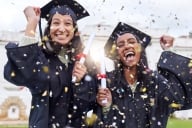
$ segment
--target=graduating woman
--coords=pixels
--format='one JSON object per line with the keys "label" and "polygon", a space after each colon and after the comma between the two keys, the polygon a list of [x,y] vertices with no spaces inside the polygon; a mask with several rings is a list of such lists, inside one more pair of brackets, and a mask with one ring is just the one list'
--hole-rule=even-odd
{"label": "graduating woman", "polygon": [[[105,46],[105,51],[106,55],[114,61],[115,65],[115,69],[112,71],[107,73],[107,89],[100,88],[97,95],[97,101],[100,106],[96,111],[98,118],[95,127],[108,128],[165,128],[166,126],[169,115],[176,110],[179,110],[192,108],[192,80],[191,67],[189,67],[190,59],[176,54],[172,52],[168,51],[163,52],[158,63],[158,71],[153,71],[148,68],[147,62],[147,58],[145,52],[145,48],[149,43],[151,39],[148,35],[140,31],[135,28],[124,23],[120,22],[116,27],[112,33]],[[165,48],[171,46],[172,40],[168,40],[168,37],[164,36],[162,39],[162,47]],[[103,102],[107,98],[107,103]]]}
{"label": "graduating woman", "polygon": [[[72,0],[52,0],[42,8],[27,6],[24,11],[27,20],[27,24],[25,32],[25,35],[19,44],[13,43],[8,43],[6,46],[8,61],[4,69],[4,76],[6,80],[18,86],[26,86],[30,90],[32,97],[31,110],[29,120],[29,128],[63,128],[69,126],[78,128],[83,127],[83,119],[84,115],[91,107],[94,103],[96,97],[90,97],[96,93],[94,92],[96,83],[94,77],[95,69],[93,64],[87,56],[85,64],[79,63],[76,57],[86,56],[81,54],[83,47],[78,31],[77,21],[89,15],[87,11],[78,3]],[[35,39],[36,26],[41,23],[41,18],[45,18],[47,21],[47,26],[44,32],[44,36],[43,36],[40,28],[41,39],[42,41],[37,43]],[[72,76],[75,76],[76,80],[73,84],[72,80]]]}

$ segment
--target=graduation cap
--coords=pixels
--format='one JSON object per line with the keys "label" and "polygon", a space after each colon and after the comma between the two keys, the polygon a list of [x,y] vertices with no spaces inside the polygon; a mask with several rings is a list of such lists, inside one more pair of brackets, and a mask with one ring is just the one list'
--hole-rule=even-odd
{"label": "graduation cap", "polygon": [[[51,0],[51,1],[41,8],[41,18],[45,18],[48,21],[53,15],[57,13],[59,14],[66,15],[70,15],[75,23],[76,21],[81,19],[87,16],[89,16],[89,14],[85,8],[77,2],[74,0]],[[42,38],[41,22],[39,24],[40,34]]]}
{"label": "graduation cap", "polygon": [[151,40],[151,37],[150,36],[134,27],[122,22],[119,22],[118,24],[113,31],[108,40],[106,44],[105,45],[105,52],[107,55],[109,57],[113,59],[114,55],[115,57],[117,53],[115,52],[116,46],[116,41],[118,37],[126,33],[131,33],[137,37],[140,41],[141,45],[145,48],[147,47]]}

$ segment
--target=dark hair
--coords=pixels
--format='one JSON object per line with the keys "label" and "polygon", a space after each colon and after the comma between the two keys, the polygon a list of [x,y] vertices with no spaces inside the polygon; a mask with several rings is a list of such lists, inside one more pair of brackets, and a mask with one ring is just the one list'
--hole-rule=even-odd
{"label": "dark hair", "polygon": [[[78,54],[82,52],[84,47],[84,46],[81,40],[78,29],[76,21],[73,21],[73,26],[75,29],[74,33],[74,37],[71,40],[71,41],[67,47],[67,48],[69,52],[70,53],[68,53],[72,61],[75,61]],[[55,42],[50,41],[52,40],[50,36],[50,29],[52,18],[53,17],[50,17],[47,23],[47,25],[44,31],[44,37],[46,37],[49,39],[47,40],[43,40],[42,38],[42,42],[43,46],[45,46],[44,50],[47,52],[49,52],[51,54],[56,54],[61,50],[62,46],[58,44],[57,46],[59,47],[53,47],[54,49],[54,51],[49,51],[48,47],[47,49],[46,47],[46,43],[50,43],[48,44],[53,45]],[[96,70],[95,64],[93,62],[89,54],[88,56],[87,54],[85,64],[88,68],[87,68],[89,73],[90,72],[91,74],[95,74]]]}

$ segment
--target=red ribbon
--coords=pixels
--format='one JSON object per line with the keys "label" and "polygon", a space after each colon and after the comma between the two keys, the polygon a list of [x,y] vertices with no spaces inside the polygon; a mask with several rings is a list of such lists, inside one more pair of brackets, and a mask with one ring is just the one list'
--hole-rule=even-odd
{"label": "red ribbon", "polygon": [[97,78],[99,79],[106,78],[106,74],[97,74]]}
{"label": "red ribbon", "polygon": [[80,60],[83,56],[85,59],[86,55],[87,54],[82,53],[78,53],[80,54],[76,55],[76,60]]}

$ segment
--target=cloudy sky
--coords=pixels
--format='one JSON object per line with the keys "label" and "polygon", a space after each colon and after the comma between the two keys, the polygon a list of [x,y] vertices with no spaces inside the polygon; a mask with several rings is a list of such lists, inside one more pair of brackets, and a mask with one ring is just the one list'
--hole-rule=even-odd
{"label": "cloudy sky", "polygon": [[[88,10],[91,16],[88,18],[81,20],[79,24],[82,26],[86,27],[86,24],[115,24],[119,21],[136,24],[139,26],[144,27],[148,29],[158,28],[167,30],[167,34],[168,33],[175,36],[184,35],[188,34],[192,29],[192,8],[189,0],[76,0],[80,3]],[[1,18],[0,23],[0,31],[4,30],[15,31],[19,31],[24,30],[26,22],[23,12],[24,8],[29,5],[38,6],[42,7],[45,4],[51,0],[0,0],[0,6],[1,4],[0,13]]]}

